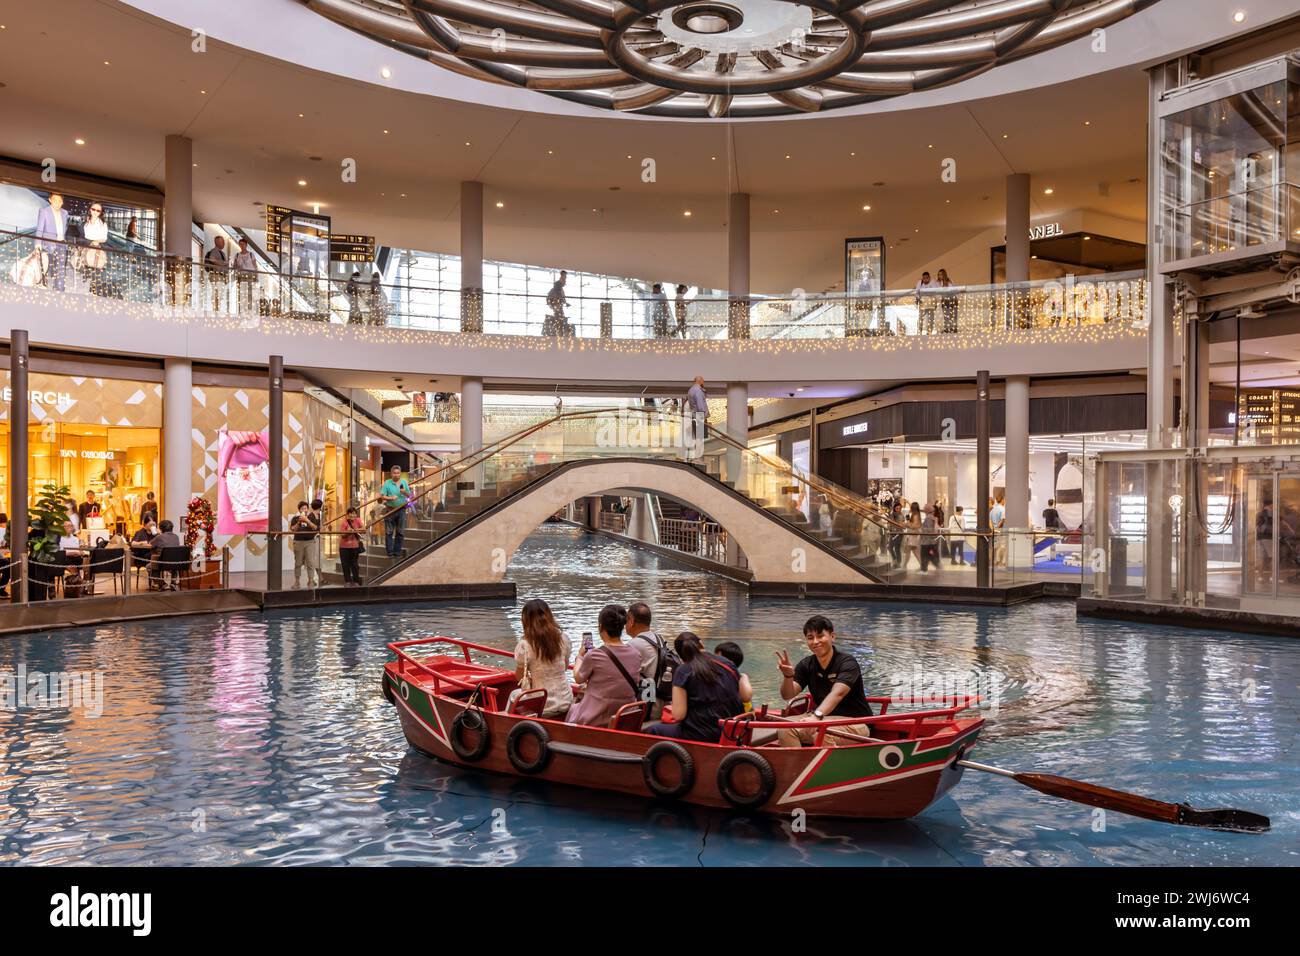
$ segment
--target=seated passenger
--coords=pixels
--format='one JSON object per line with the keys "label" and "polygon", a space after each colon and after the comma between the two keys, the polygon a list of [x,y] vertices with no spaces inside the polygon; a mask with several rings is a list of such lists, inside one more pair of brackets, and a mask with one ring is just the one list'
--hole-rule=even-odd
{"label": "seated passenger", "polygon": [[574,669],[574,682],[586,685],[584,695],[571,708],[566,719],[569,723],[606,726],[621,707],[638,699],[640,655],[636,648],[622,643],[621,636],[627,621],[626,609],[610,604],[601,610],[598,620],[600,644],[589,651],[581,648]]}
{"label": "seated passenger", "polygon": [[660,736],[717,743],[721,736],[721,721],[744,712],[739,687],[739,674],[728,662],[706,652],[700,639],[694,633],[684,632],[674,640],[674,647],[683,662],[674,672],[672,710],[675,723],[654,723],[646,732]]}
{"label": "seated passenger", "polygon": [[519,692],[541,688],[547,691],[546,703],[541,716],[562,718],[567,713],[573,702],[567,667],[571,648],[568,638],[559,628],[547,603],[537,598],[523,604],[522,615],[523,636],[515,647],[516,676],[519,681]]}
{"label": "seated passenger", "polygon": [[[810,692],[814,706],[810,712],[791,719],[798,721],[816,721],[830,718],[867,717],[874,716],[870,704],[866,699],[859,663],[852,655],[835,650],[833,624],[828,618],[816,614],[804,624],[804,635],[811,653],[792,666],[787,652],[777,652],[778,665],[782,675],[781,694],[787,701],[806,689]],[[853,737],[870,737],[870,724],[848,724],[829,729],[824,739],[824,746],[847,746],[863,742]],[[782,746],[811,745],[815,740],[817,728],[780,730],[779,739]]]}
{"label": "seated passenger", "polygon": [[746,712],[752,709],[753,689],[748,675],[740,671],[744,658],[743,652],[739,645],[734,642],[720,642],[715,648],[715,654],[727,661],[734,667],[739,675],[739,695]]}

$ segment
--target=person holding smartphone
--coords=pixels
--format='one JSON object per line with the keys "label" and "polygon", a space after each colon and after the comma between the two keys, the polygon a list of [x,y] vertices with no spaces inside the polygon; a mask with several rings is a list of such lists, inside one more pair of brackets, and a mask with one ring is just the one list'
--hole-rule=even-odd
{"label": "person holding smartphone", "polygon": [[581,700],[575,703],[566,717],[567,723],[606,726],[621,707],[638,699],[640,688],[638,675],[642,663],[637,649],[622,642],[621,638],[628,619],[626,608],[609,604],[601,610],[598,620],[600,640],[598,645],[586,634],[574,668],[574,682],[587,685]]}

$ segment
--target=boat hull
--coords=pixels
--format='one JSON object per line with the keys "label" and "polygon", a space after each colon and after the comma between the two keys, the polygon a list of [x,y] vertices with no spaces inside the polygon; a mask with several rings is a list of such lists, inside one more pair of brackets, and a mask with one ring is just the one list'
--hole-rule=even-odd
{"label": "boat hull", "polygon": [[[723,793],[725,781],[746,800],[745,811],[786,817],[798,811],[815,818],[906,819],[920,813],[957,783],[963,771],[955,762],[972,748],[984,724],[980,717],[946,721],[932,736],[843,747],[742,747],[677,740],[692,762],[694,783],[674,799],[695,805],[732,809],[738,806]],[[463,700],[438,694],[399,673],[394,663],[385,670],[385,693],[397,709],[407,741],[420,752],[463,767],[655,799],[647,775],[674,785],[682,780],[680,763],[662,754],[648,773],[644,754],[664,738],[479,709],[471,724],[477,728],[481,716],[488,740],[481,756],[464,756],[466,738],[481,745],[479,731],[461,732],[462,754],[452,747],[453,721],[467,709]],[[719,780],[724,759],[739,752],[755,755],[771,770],[770,796],[750,806],[748,801],[763,792],[762,771],[749,756],[739,768],[729,766]],[[533,726],[517,733],[516,757],[526,764],[537,761],[543,746],[547,755],[538,768],[523,772],[511,759],[506,745],[512,730],[525,721]],[[549,742],[539,746],[537,728],[541,728]]]}

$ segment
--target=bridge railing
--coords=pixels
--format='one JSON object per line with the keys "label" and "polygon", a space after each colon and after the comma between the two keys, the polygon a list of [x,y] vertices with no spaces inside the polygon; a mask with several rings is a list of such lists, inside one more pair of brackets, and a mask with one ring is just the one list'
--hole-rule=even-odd
{"label": "bridge railing", "polygon": [[939,287],[847,294],[754,294],[739,300],[722,297],[597,298],[490,291],[474,292],[413,284],[358,283],[329,276],[235,269],[231,265],[124,250],[107,245],[37,239],[30,233],[0,232],[0,300],[57,303],[50,294],[82,296],[140,306],[192,322],[216,321],[228,328],[232,317],[244,331],[258,328],[264,320],[295,320],[319,325],[554,338],[711,341],[731,338],[824,340],[873,339],[878,347],[966,348],[976,343],[1039,341],[1093,341],[1129,334],[1146,327],[1147,285],[1143,272],[1129,272],[1022,283]]}

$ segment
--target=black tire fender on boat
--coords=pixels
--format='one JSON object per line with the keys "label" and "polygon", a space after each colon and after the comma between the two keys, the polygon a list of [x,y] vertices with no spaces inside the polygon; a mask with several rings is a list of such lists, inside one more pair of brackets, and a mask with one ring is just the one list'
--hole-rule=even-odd
{"label": "black tire fender on boat", "polygon": [[[476,762],[486,755],[491,745],[490,731],[481,711],[466,709],[457,714],[451,723],[449,738],[450,745],[457,757],[468,762]],[[462,737],[465,728],[478,733],[478,743],[472,747],[465,746]]]}
{"label": "black tire fender on boat", "polygon": [[[548,764],[551,755],[549,734],[545,727],[534,721],[527,720],[517,723],[510,731],[506,740],[506,752],[512,766],[522,774],[533,774],[543,771]],[[520,752],[519,743],[524,736],[531,736],[535,738],[538,752],[533,761],[525,760]]]}
{"label": "black tire fender on boat", "polygon": [[381,687],[383,695],[389,704],[395,704],[395,700],[391,689],[389,685],[389,679],[386,673],[381,676]]}
{"label": "black tire fender on boat", "polygon": [[[675,741],[665,740],[654,744],[642,757],[643,776],[647,787],[655,796],[665,799],[681,799],[693,788],[696,777],[695,760],[687,749]],[[669,786],[658,779],[655,769],[657,762],[663,757],[670,757],[678,764],[680,777],[677,785]]]}
{"label": "black tire fender on boat", "polygon": [[[775,774],[770,764],[763,755],[751,750],[734,750],[725,756],[719,764],[717,772],[717,785],[720,793],[730,804],[741,809],[756,809],[770,800],[774,792],[776,783]],[[731,778],[736,768],[743,764],[753,767],[759,776],[760,783],[757,791],[750,795],[744,795],[737,792],[732,785]]]}

